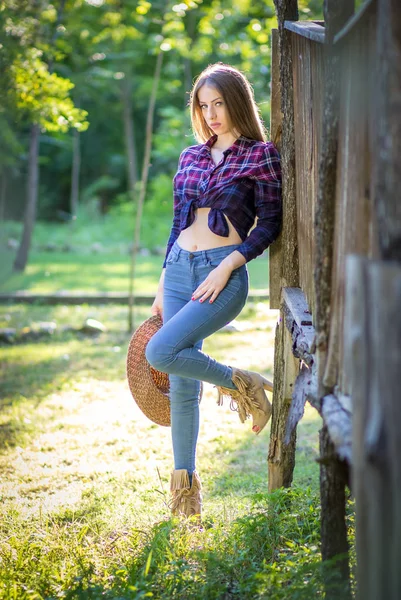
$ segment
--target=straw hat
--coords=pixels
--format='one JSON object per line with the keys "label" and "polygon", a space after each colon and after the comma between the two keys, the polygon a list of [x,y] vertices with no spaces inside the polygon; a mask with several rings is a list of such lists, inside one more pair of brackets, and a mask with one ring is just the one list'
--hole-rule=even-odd
{"label": "straw hat", "polygon": [[[126,369],[129,387],[133,397],[139,407],[148,418],[155,423],[162,426],[171,426],[170,418],[169,383],[168,374],[164,373],[153,368],[146,359],[145,352],[147,344],[153,335],[159,330],[163,323],[160,316],[152,316],[143,323],[138,328],[133,334],[128,347]],[[201,398],[203,388],[201,383],[201,389],[200,396]]]}

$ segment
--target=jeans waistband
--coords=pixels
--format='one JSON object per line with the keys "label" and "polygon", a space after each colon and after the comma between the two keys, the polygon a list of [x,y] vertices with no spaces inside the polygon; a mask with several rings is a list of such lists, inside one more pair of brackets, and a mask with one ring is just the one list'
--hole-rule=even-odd
{"label": "jeans waistband", "polygon": [[171,249],[170,254],[176,259],[180,258],[184,260],[192,260],[199,259],[206,263],[210,260],[215,259],[222,259],[231,254],[234,250],[240,246],[240,244],[236,244],[218,247],[206,250],[190,251],[185,250],[179,246],[176,240]]}

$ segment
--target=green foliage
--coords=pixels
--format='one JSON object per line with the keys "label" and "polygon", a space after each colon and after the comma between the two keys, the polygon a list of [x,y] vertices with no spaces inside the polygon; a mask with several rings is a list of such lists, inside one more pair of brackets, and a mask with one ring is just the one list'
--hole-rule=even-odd
{"label": "green foliage", "polygon": [[323,20],[323,0],[298,0],[298,6],[301,20]]}
{"label": "green foliage", "polygon": [[81,109],[75,108],[69,94],[74,85],[68,80],[60,77],[54,73],[50,73],[47,66],[41,59],[41,52],[35,49],[29,49],[24,56],[18,54],[10,68],[11,77],[13,85],[9,92],[15,107],[20,113],[20,118],[24,118],[32,122],[40,124],[43,129],[49,132],[67,132],[70,127],[74,127],[80,131],[85,131],[89,124],[86,120],[87,112]]}
{"label": "green foliage", "polygon": [[[163,70],[157,96],[150,180],[157,190],[159,175],[173,177],[180,151],[187,145],[194,143],[189,124],[188,95],[195,76],[207,65],[216,61],[227,62],[243,70],[252,82],[265,124],[270,125],[270,34],[276,20],[273,0],[242,0],[234,5],[226,0],[209,0],[184,3],[130,0],[116,4],[115,0],[93,1],[69,0],[64,4],[51,4],[50,0],[29,1],[4,0],[1,6],[0,39],[0,71],[3,75],[0,90],[0,121],[1,129],[0,172],[6,180],[5,218],[22,218],[28,155],[27,127],[32,119],[48,132],[41,136],[39,218],[54,220],[59,211],[70,212],[72,150],[71,127],[80,129],[81,166],[80,175],[80,204],[91,200],[90,190],[94,187],[103,211],[120,202],[124,194],[128,194],[122,91],[128,91],[132,104],[132,114],[137,160],[137,173],[141,172],[145,133],[145,125],[157,51],[161,49],[165,52]],[[322,2],[318,0],[300,0],[300,18],[321,18]],[[113,186],[99,190],[98,183],[113,180]],[[15,166],[14,170],[1,169],[7,165]]]}

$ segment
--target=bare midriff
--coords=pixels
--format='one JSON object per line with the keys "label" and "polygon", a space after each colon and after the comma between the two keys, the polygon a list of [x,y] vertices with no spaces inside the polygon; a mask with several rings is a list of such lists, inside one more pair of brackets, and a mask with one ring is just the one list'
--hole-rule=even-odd
{"label": "bare midriff", "polygon": [[211,231],[208,225],[208,214],[211,208],[197,208],[195,215],[195,220],[189,227],[181,231],[177,239],[178,245],[183,249],[189,251],[205,250],[225,246],[242,243],[241,238],[227,217],[225,216],[229,229],[229,233],[228,237],[219,236]]}

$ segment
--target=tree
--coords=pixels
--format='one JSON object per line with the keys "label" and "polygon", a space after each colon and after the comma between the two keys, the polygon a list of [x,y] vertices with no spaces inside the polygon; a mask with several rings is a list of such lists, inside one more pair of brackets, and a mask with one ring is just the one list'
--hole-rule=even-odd
{"label": "tree", "polygon": [[14,270],[23,271],[27,263],[37,204],[39,175],[38,162],[40,131],[67,131],[71,126],[83,130],[87,127],[86,112],[76,108],[68,94],[74,85],[51,71],[54,58],[53,45],[60,24],[64,2],[61,3],[57,13],[51,4],[44,1],[25,2],[24,6],[16,9],[14,3],[8,2],[3,12],[6,22],[8,35],[13,37],[12,52],[9,56],[10,60],[6,70],[10,86],[7,100],[15,112],[16,118],[22,121],[29,130],[29,153],[26,204],[22,237],[14,264]]}

